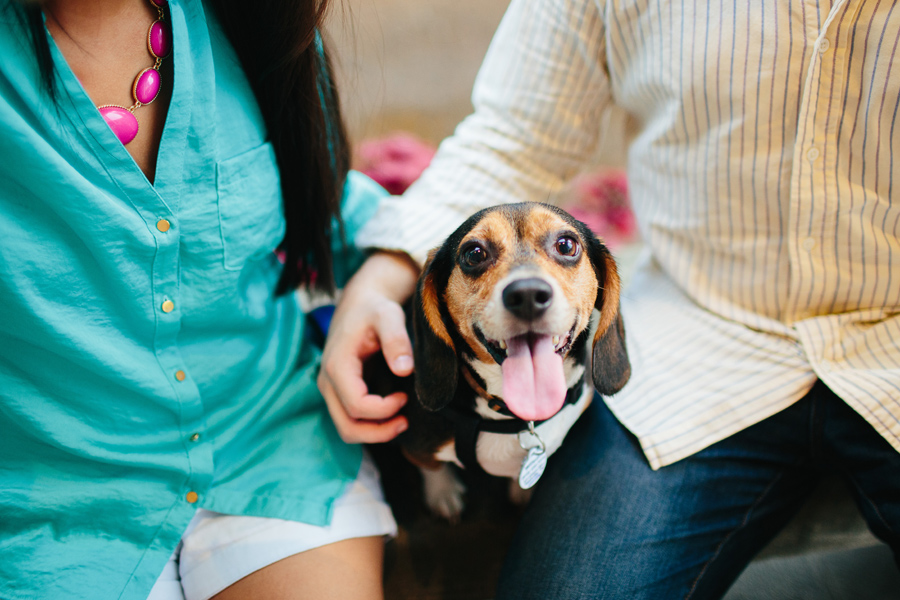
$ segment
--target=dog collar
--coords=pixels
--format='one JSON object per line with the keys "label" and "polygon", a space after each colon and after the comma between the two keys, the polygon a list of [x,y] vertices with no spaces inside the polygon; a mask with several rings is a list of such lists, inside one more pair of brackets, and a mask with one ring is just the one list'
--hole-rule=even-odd
{"label": "dog collar", "polygon": [[508,417],[516,418],[506,407],[505,403],[500,397],[489,394],[473,375],[468,366],[463,365],[461,369],[464,377],[469,386],[475,391],[476,395],[486,400],[489,408],[493,411]]}
{"label": "dog collar", "polygon": [[[471,410],[463,411],[451,406],[447,406],[440,411],[454,424],[454,436],[455,450],[457,457],[466,469],[472,471],[486,473],[477,460],[476,448],[478,437],[481,432],[504,434],[518,434],[529,429],[529,422],[514,416],[507,419],[486,419]],[[576,384],[568,389],[565,400],[564,405],[576,403],[584,387],[584,376]],[[467,382],[474,379],[465,368]],[[547,421],[533,421],[534,427]],[[473,386],[477,394],[482,388]],[[503,400],[490,395],[489,399]]]}

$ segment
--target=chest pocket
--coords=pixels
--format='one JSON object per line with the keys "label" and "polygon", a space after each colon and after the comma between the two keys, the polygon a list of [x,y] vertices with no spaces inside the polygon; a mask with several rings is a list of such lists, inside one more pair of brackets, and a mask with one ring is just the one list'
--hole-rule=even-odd
{"label": "chest pocket", "polygon": [[216,176],[217,184],[219,223],[224,252],[224,266],[226,270],[241,271],[247,262],[265,257],[275,250],[283,238],[285,229],[279,174],[273,148],[269,142],[253,149],[218,163]]}

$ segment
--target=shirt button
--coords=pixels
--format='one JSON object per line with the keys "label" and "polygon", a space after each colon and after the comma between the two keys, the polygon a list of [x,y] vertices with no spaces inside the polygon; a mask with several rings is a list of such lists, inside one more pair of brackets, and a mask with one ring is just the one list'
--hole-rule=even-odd
{"label": "shirt button", "polygon": [[187,502],[192,504],[197,502],[199,498],[198,494],[193,491],[191,491],[186,494],[186,498]]}
{"label": "shirt button", "polygon": [[809,149],[807,153],[807,157],[810,162],[814,162],[819,156],[820,154],[818,149],[814,147],[814,148]]}
{"label": "shirt button", "polygon": [[162,303],[161,308],[164,313],[169,313],[173,311],[175,307],[174,303],[170,300],[167,300]]}
{"label": "shirt button", "polygon": [[200,434],[199,433],[195,433],[191,435],[189,439],[192,442],[196,442],[199,440],[200,436]]}
{"label": "shirt button", "polygon": [[170,228],[171,225],[169,221],[165,219],[160,219],[156,225],[157,229],[161,232],[167,232]]}
{"label": "shirt button", "polygon": [[812,250],[815,246],[816,242],[813,238],[809,237],[811,238],[806,238],[802,243],[802,245],[803,249],[808,251]]}
{"label": "shirt button", "polygon": [[830,41],[826,38],[822,38],[818,43],[818,50],[820,53],[824,53],[828,51],[830,47]]}
{"label": "shirt button", "polygon": [[186,379],[186,375],[184,371],[183,370],[179,370],[175,372],[175,376],[176,380],[180,382],[185,380]]}

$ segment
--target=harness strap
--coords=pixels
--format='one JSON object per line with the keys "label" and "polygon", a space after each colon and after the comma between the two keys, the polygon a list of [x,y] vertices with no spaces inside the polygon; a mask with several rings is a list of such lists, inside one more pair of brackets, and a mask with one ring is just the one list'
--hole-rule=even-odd
{"label": "harness strap", "polygon": [[[455,450],[457,457],[466,469],[475,472],[486,473],[477,460],[477,440],[481,432],[504,434],[516,434],[529,429],[529,422],[516,417],[495,420],[483,418],[473,411],[461,411],[449,406],[440,411],[454,423],[454,434]],[[584,378],[566,392],[565,404],[572,404],[577,402],[579,393],[584,389]],[[535,421],[534,426],[540,425],[546,421]]]}
{"label": "harness strap", "polygon": [[465,468],[471,471],[480,472],[485,472],[477,460],[477,454],[476,449],[483,419],[474,414],[467,416],[460,414],[460,418],[455,420],[455,448],[457,456]]}

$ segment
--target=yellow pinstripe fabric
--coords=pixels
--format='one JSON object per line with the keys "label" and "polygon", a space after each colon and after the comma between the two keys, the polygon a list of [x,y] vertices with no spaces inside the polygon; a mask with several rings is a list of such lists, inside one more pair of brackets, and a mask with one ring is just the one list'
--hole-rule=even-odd
{"label": "yellow pinstripe fabric", "polygon": [[894,0],[765,2],[636,0],[630,1],[514,0],[491,46],[473,95],[475,111],[442,146],[431,168],[404,197],[386,203],[361,238],[363,244],[405,250],[418,260],[470,212],[492,203],[550,199],[604,140],[598,126],[605,107],[616,103],[636,117],[641,130],[627,151],[633,201],[648,251],[622,301],[634,369],[630,385],[607,402],[621,421],[638,436],[653,468],[676,461],[780,411],[802,396],[820,378],[900,450],[900,157],[900,125],[900,8]]}

